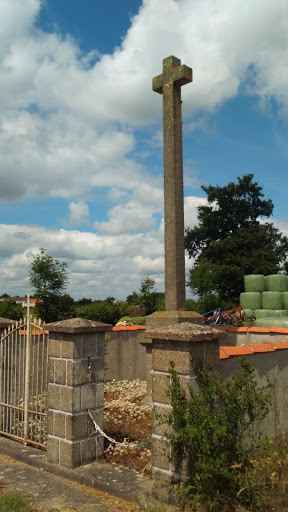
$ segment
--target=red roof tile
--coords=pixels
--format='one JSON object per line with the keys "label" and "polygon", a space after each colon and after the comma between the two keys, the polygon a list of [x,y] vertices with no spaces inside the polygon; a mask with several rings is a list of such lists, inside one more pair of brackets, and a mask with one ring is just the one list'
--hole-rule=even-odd
{"label": "red roof tile", "polygon": [[142,330],[146,330],[146,326],[140,325],[132,325],[130,326],[116,326],[111,329],[114,331],[121,331]]}
{"label": "red roof tile", "polygon": [[247,355],[252,355],[258,353],[262,353],[273,352],[280,349],[288,349],[288,340],[284,340],[280,342],[270,342],[258,344],[245,344],[238,346],[223,346],[219,347],[219,355],[220,359],[226,359],[234,356]]}

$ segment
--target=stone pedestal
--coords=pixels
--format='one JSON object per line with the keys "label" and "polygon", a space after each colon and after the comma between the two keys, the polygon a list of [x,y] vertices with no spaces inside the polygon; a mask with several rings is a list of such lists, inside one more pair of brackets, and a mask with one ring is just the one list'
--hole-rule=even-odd
{"label": "stone pedestal", "polygon": [[0,317],[0,337],[4,334],[4,330],[10,326],[16,323],[16,320],[7,319],[7,318]]}
{"label": "stone pedestal", "polygon": [[[191,363],[199,361],[204,362],[208,359],[216,370],[219,365],[219,340],[225,337],[226,333],[209,327],[185,322],[178,325],[163,327],[147,332],[146,336],[152,338],[151,348],[152,356],[152,414],[166,414],[170,409],[169,399],[167,394],[169,379],[169,371],[170,361],[175,362],[175,369],[179,376],[182,388],[188,391],[188,386],[196,385],[196,378]],[[171,489],[172,483],[179,482],[185,473],[185,468],[175,467],[171,459],[170,449],[166,448],[166,444],[163,437],[164,432],[169,429],[163,425],[159,426],[157,420],[153,420],[152,435],[153,492],[155,497],[168,502],[172,500]]]}
{"label": "stone pedestal", "polygon": [[48,432],[47,457],[50,462],[72,468],[89,463],[103,457],[103,438],[95,433],[94,425],[88,413],[88,408],[99,427],[103,428],[104,392],[104,354],[105,332],[113,330],[111,325],[79,318],[48,324],[44,327],[49,331],[48,396]]}

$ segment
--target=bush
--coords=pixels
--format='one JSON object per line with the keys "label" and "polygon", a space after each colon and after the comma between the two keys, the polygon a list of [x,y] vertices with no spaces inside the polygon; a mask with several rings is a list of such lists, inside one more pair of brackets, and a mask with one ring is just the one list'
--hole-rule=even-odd
{"label": "bush", "polygon": [[105,301],[101,301],[97,302],[93,302],[92,304],[87,304],[80,306],[76,308],[76,316],[92,320],[110,324],[115,325],[120,318],[126,313],[128,308],[127,304],[123,302],[119,302],[109,303]]}
{"label": "bush", "polygon": [[6,300],[2,302],[0,302],[0,317],[7,318],[13,320],[20,320],[20,318],[23,318],[23,309],[24,309],[21,304],[17,304],[12,300]]}
{"label": "bush", "polygon": [[240,361],[239,374],[226,380],[213,370],[209,363],[194,369],[197,377],[198,389],[189,387],[189,399],[180,386],[180,380],[171,361],[170,373],[169,396],[172,408],[171,413],[158,417],[161,424],[167,424],[173,427],[171,432],[164,432],[172,451],[172,458],[179,471],[185,461],[187,465],[188,476],[183,491],[183,497],[194,506],[201,505],[205,511],[216,511],[234,510],[233,506],[239,503],[250,507],[257,503],[258,495],[253,488],[244,492],[247,472],[251,465],[251,453],[260,446],[261,433],[254,428],[268,414],[271,401],[269,383],[260,389],[254,379],[254,367],[244,357]]}

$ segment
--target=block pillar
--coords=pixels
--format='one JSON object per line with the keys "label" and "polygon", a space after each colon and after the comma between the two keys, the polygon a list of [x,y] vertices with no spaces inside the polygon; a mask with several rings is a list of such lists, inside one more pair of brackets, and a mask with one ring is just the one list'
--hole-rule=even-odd
{"label": "block pillar", "polygon": [[[170,361],[175,362],[175,369],[179,376],[182,388],[188,392],[188,386],[197,386],[196,378],[191,363],[199,361],[203,363],[208,359],[216,370],[219,366],[219,341],[226,336],[226,333],[212,328],[187,322],[176,325],[167,326],[152,330],[145,335],[152,338],[152,414],[154,419],[155,414],[167,414],[171,409],[167,393],[169,381],[169,373]],[[178,467],[172,462],[170,448],[167,448],[163,435],[170,427],[158,424],[157,420],[153,419],[152,432],[152,443],[153,491],[154,497],[163,501],[174,502],[170,486],[174,483],[178,483],[185,474],[185,467]]]}
{"label": "block pillar", "polygon": [[104,395],[104,354],[105,332],[113,330],[111,325],[79,318],[76,318],[48,324],[44,328],[49,331],[48,366],[48,428],[47,457],[50,462],[72,468],[92,462],[103,457],[104,442],[103,438],[95,433],[94,425],[88,413],[88,408],[96,422],[103,429]]}
{"label": "block pillar", "polygon": [[7,319],[7,318],[0,317],[0,339],[3,334],[4,334],[4,330],[10,326],[14,325],[16,322],[16,320]]}
{"label": "block pillar", "polygon": [[185,323],[204,325],[204,317],[196,312],[192,311],[156,311],[156,312],[146,317],[146,335],[139,337],[140,344],[146,348],[146,390],[146,396],[142,402],[146,404],[151,404],[152,398],[152,379],[151,375],[152,369],[152,342],[151,337],[149,340],[150,332],[157,328]]}

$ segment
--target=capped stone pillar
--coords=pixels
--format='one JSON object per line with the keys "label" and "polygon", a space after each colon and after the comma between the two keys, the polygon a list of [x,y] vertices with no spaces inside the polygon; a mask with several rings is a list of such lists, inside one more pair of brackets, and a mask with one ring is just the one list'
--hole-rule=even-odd
{"label": "capped stone pillar", "polygon": [[102,457],[104,447],[103,438],[95,433],[94,425],[88,413],[88,409],[98,425],[103,429],[104,397],[104,354],[105,332],[113,330],[111,325],[80,318],[76,318],[47,324],[44,328],[49,331],[48,366],[48,430],[47,457],[50,462],[72,468],[92,462]]}
{"label": "capped stone pillar", "polygon": [[7,318],[0,317],[0,338],[3,334],[5,329],[12,325],[16,323],[16,320],[7,319]]}
{"label": "capped stone pillar", "polygon": [[[219,340],[225,337],[227,333],[205,326],[186,322],[181,324],[162,327],[148,332],[145,336],[152,338],[152,417],[155,418],[155,414],[167,414],[171,409],[168,396],[169,373],[170,361],[175,362],[175,369],[179,376],[181,386],[189,395],[188,386],[197,386],[195,374],[191,363],[210,361],[214,369],[219,368]],[[152,461],[153,493],[155,497],[163,501],[173,502],[171,485],[179,482],[185,474],[185,467],[176,467],[171,459],[171,453],[164,439],[164,432],[169,430],[171,426],[159,425],[157,420],[153,419],[152,430]]]}

